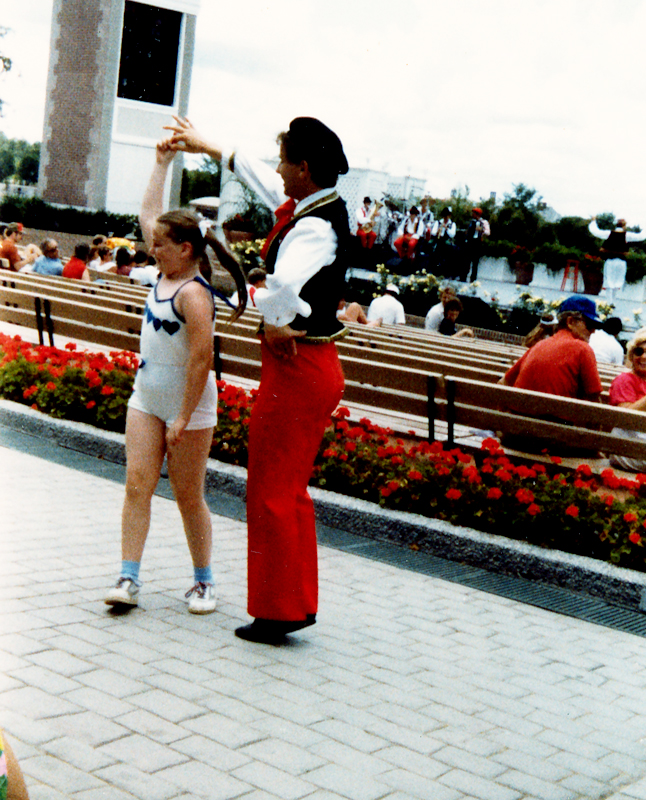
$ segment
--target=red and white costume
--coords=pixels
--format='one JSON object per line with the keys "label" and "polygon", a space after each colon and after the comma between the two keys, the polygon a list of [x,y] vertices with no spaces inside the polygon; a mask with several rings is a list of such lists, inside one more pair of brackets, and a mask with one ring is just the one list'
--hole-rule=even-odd
{"label": "red and white costume", "polygon": [[[262,336],[262,372],[260,388],[250,424],[247,499],[248,545],[248,611],[252,617],[271,620],[298,621],[316,613],[318,601],[317,552],[314,510],[307,489],[313,465],[325,428],[343,393],[343,377],[333,338],[346,331],[335,315],[342,290],[345,265],[341,270],[338,255],[339,239],[332,223],[324,215],[331,215],[335,221],[345,214],[345,229],[349,238],[346,208],[333,189],[324,189],[295,204],[295,217],[268,247],[266,288],[258,288],[253,299],[265,322],[277,326],[290,324],[295,330],[308,330],[306,339],[297,339],[297,354],[293,359],[277,358]],[[274,211],[285,203],[282,179],[265,163],[236,153],[233,171]]]}

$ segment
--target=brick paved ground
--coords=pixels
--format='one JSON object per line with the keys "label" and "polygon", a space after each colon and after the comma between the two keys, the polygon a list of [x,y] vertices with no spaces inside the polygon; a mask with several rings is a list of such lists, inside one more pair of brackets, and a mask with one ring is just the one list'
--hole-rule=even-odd
{"label": "brick paved ground", "polygon": [[242,523],[215,516],[215,558],[220,600],[217,614],[196,618],[187,613],[182,596],[191,584],[189,558],[175,505],[161,496],[154,499],[152,531],[141,574],[145,582],[140,610],[114,617],[101,600],[117,573],[122,488],[118,483],[0,446],[0,723],[11,736],[34,800],[188,800],[192,798],[401,800],[610,798],[617,800],[646,799],[646,640],[330,549],[321,548],[321,610],[318,624],[279,649],[235,640],[232,629],[245,620],[245,531]]}

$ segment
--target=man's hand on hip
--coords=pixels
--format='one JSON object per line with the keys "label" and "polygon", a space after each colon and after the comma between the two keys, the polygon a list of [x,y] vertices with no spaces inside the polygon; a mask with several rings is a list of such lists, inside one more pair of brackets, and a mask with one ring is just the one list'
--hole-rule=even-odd
{"label": "man's hand on hip", "polygon": [[306,331],[301,331],[295,330],[288,325],[279,326],[275,326],[265,323],[264,328],[264,332],[267,344],[275,355],[280,358],[293,358],[297,352],[296,339],[306,335]]}

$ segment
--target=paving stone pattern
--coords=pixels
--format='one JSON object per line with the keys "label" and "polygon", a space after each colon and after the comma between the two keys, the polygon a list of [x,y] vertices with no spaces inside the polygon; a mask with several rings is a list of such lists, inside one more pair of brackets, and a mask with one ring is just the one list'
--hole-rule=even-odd
{"label": "paving stone pattern", "polygon": [[321,547],[321,607],[318,624],[279,648],[241,642],[232,630],[246,620],[245,525],[214,515],[214,563],[220,599],[217,613],[202,617],[188,615],[183,595],[192,583],[189,556],[175,504],[158,496],[154,499],[152,529],[142,568],[141,607],[121,617],[110,612],[101,600],[118,573],[122,485],[0,446],[0,722],[13,742],[34,800],[151,800],[228,799],[393,800],[557,800],[601,798],[646,800],[646,640],[342,552]]}

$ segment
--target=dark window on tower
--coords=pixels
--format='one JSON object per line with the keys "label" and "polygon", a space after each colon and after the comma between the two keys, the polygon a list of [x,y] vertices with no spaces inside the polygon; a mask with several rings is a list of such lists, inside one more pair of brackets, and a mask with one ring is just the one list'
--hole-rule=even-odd
{"label": "dark window on tower", "polygon": [[117,97],[170,106],[174,104],[182,16],[181,12],[160,8],[130,0],[126,0],[125,5]]}

